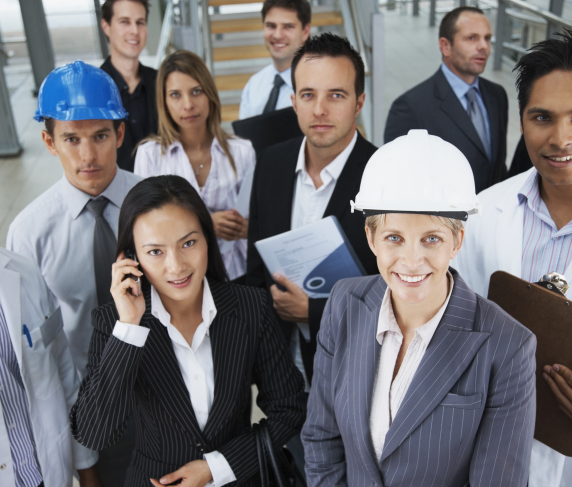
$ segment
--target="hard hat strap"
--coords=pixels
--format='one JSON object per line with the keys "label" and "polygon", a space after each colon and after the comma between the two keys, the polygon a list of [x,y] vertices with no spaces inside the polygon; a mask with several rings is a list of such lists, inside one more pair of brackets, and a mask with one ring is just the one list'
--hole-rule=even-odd
{"label": "hard hat strap", "polygon": [[453,219],[464,221],[467,221],[468,217],[468,213],[463,211],[457,212],[448,212],[426,211],[412,211],[390,210],[362,210],[365,217],[373,216],[381,214],[399,213],[408,214],[420,214],[425,215],[436,216]]}

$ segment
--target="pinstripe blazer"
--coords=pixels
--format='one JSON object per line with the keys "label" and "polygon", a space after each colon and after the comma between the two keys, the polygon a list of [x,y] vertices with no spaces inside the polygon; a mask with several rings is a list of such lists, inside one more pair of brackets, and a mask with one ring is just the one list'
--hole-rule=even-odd
{"label": "pinstripe blazer", "polygon": [[375,338],[380,308],[387,286],[380,276],[343,280],[336,285],[327,304],[318,337],[318,349],[314,366],[315,373],[308,408],[308,416],[302,432],[306,458],[306,470],[309,486],[360,486],[372,485],[390,487],[526,486],[535,419],[535,336],[494,304],[472,292],[455,270],[451,269],[455,282],[450,301],[388,432],[381,458],[376,458],[369,429],[373,387],[381,348]]}
{"label": "pinstripe blazer", "polygon": [[236,485],[259,486],[257,449],[250,424],[251,404],[251,384],[256,383],[259,389],[258,404],[266,413],[271,436],[277,447],[283,445],[301,428],[305,415],[303,378],[294,365],[279,327],[268,306],[265,292],[257,289],[208,280],[218,313],[210,327],[215,379],[214,398],[208,421],[201,432],[167,330],[151,313],[150,286],[144,286],[146,309],[140,325],[151,329],[144,347],[132,346],[111,335],[119,315],[113,302],[92,311],[94,329],[89,352],[88,373],[82,384],[70,417],[73,436],[78,442],[91,449],[101,450],[115,443],[124,431],[129,417],[134,414],[136,428],[136,446],[126,478],[126,486],[138,487],[149,484],[149,477],[160,478],[193,460],[202,459],[204,453],[217,450],[225,456],[237,479]]}

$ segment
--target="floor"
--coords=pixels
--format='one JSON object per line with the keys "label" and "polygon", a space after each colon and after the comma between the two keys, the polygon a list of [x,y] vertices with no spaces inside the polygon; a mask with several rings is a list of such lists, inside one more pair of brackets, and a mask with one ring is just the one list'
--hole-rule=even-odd
{"label": "floor", "polygon": [[[13,110],[23,150],[19,157],[11,158],[0,158],[0,246],[4,246],[9,225],[14,218],[24,207],[58,180],[62,175],[62,170],[57,158],[50,155],[41,140],[42,125],[32,119],[36,106],[36,100],[32,96],[33,82],[28,65],[6,67],[6,75],[10,90]],[[388,111],[392,101],[402,93],[433,74],[441,62],[437,42],[437,28],[428,27],[427,11],[422,11],[420,17],[414,17],[399,9],[385,13],[385,55],[384,112]],[[513,74],[509,65],[505,65],[500,73],[492,71],[492,58],[484,76],[504,86],[508,94],[510,105],[508,140],[508,157],[510,161],[519,136],[518,116]]]}

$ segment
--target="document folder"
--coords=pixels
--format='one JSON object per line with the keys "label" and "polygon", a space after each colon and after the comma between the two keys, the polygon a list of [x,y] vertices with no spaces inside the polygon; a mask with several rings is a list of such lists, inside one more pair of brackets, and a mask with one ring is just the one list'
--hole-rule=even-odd
{"label": "document folder", "polygon": [[251,141],[258,157],[265,148],[272,145],[304,135],[299,126],[296,114],[291,106],[283,109],[274,111],[253,117],[232,122],[234,134],[240,137]]}
{"label": "document folder", "polygon": [[328,297],[331,290],[336,282],[343,278],[358,277],[366,274],[363,267],[335,216],[330,216],[315,223],[256,242],[255,245],[271,275],[277,272],[286,277],[305,291],[312,298],[319,298]]}
{"label": "document folder", "polygon": [[537,412],[534,438],[565,456],[572,456],[572,420],[561,411],[555,397],[543,376],[543,368],[547,365],[560,364],[572,369],[572,304],[567,298],[529,282],[502,271],[497,271],[491,275],[488,297],[510,315],[525,326],[536,335],[537,341],[536,364]]}

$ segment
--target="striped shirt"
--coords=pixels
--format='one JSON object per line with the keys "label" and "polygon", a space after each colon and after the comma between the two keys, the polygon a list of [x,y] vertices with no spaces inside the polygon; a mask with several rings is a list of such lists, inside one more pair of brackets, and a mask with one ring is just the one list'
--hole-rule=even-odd
{"label": "striped shirt", "polygon": [[572,259],[572,221],[558,230],[544,202],[541,198],[538,182],[538,172],[534,169],[517,195],[524,206],[523,248],[521,265],[522,269],[521,277],[530,282],[536,282],[545,274],[552,272],[564,274]]}
{"label": "striped shirt", "polygon": [[[176,140],[163,154],[159,143],[151,141],[141,145],[137,151],[135,161],[134,173],[145,178],[153,176],[166,175],[177,175],[186,179],[199,193],[210,213],[233,209],[243,180],[248,171],[254,167],[256,160],[256,156],[250,141],[233,137],[227,141],[236,166],[236,175],[231,165],[219,142],[214,137],[211,149],[211,168],[204,186],[200,189],[196,178],[195,173],[180,142]],[[246,239],[235,240],[232,246],[219,237],[218,242],[224,263],[230,279],[235,279],[245,274],[246,270],[246,257],[247,243]]]}
{"label": "striped shirt", "polygon": [[16,355],[14,351],[8,328],[1,305],[0,306],[0,405],[10,445],[16,487],[37,487],[42,481],[42,476],[39,467],[29,411],[28,403]]}

